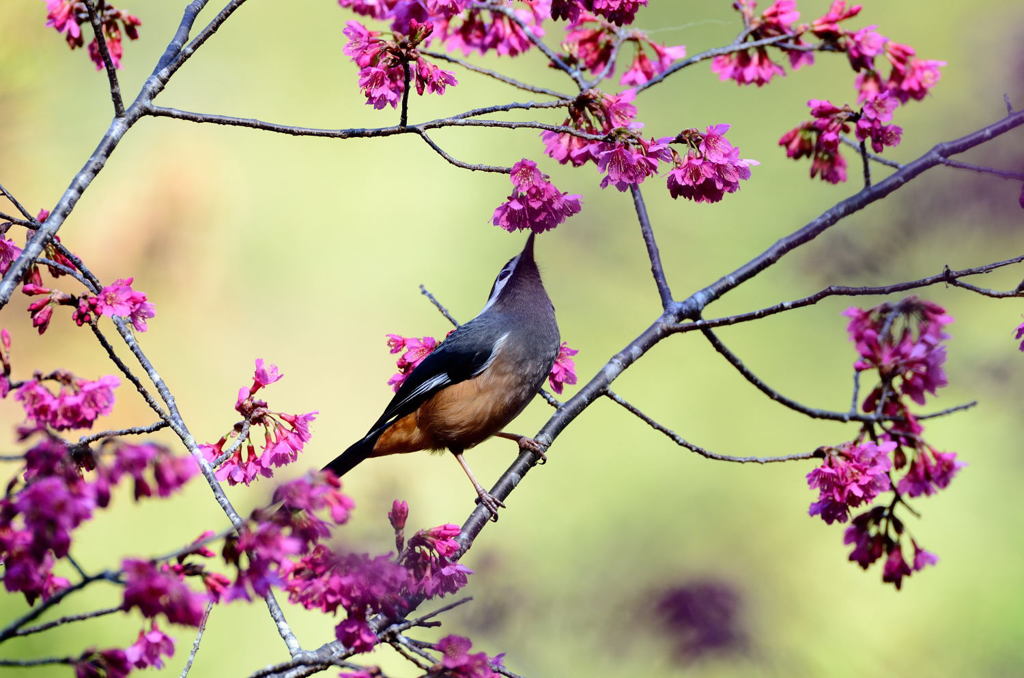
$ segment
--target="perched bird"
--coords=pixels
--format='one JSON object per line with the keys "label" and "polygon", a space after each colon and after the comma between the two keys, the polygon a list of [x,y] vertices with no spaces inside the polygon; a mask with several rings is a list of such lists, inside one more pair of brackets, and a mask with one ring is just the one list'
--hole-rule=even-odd
{"label": "perched bird", "polygon": [[501,502],[482,487],[463,458],[463,452],[495,434],[518,441],[521,447],[542,455],[541,445],[530,439],[500,431],[522,411],[539,390],[550,371],[559,349],[560,339],[553,306],[542,283],[534,257],[534,234],[530,234],[521,253],[504,266],[495,280],[486,304],[478,315],[456,329],[408,375],[385,410],[365,435],[325,467],[340,477],[367,458],[423,450],[450,450],[472,483],[480,502],[490,511],[494,520]]}

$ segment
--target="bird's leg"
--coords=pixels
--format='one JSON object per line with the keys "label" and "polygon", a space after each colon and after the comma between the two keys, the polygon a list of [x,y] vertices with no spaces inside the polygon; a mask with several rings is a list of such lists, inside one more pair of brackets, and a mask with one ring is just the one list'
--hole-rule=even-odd
{"label": "bird's leg", "polygon": [[498,432],[493,435],[515,441],[518,445],[521,451],[529,451],[536,457],[537,463],[542,464],[547,463],[546,450],[546,446],[535,439],[513,433],[503,432]]}
{"label": "bird's leg", "polygon": [[505,506],[501,501],[489,493],[484,488],[478,481],[466,462],[464,458],[461,450],[451,449],[453,454],[472,484],[478,496],[477,502],[483,505],[491,514],[491,520],[496,522],[498,517],[498,508],[504,508]]}

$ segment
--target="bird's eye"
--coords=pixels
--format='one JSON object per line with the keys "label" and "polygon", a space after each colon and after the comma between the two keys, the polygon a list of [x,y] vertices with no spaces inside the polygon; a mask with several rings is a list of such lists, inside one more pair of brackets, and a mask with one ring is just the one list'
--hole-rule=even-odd
{"label": "bird's eye", "polygon": [[511,270],[508,269],[501,271],[498,277],[499,282],[500,281],[505,280],[511,274]]}

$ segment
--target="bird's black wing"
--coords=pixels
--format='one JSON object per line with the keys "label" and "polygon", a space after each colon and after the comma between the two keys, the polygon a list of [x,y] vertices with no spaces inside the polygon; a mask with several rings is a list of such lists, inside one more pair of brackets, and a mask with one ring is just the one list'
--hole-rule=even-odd
{"label": "bird's black wing", "polygon": [[373,425],[367,434],[325,467],[340,476],[369,456],[378,438],[393,423],[414,411],[436,393],[447,387],[469,379],[486,369],[500,348],[505,335],[497,326],[481,316],[455,330],[409,374],[380,417]]}

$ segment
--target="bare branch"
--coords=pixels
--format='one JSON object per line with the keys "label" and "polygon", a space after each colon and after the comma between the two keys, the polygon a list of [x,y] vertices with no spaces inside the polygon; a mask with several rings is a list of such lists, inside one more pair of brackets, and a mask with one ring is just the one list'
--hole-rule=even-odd
{"label": "bare branch", "polygon": [[110,55],[103,31],[102,23],[96,9],[96,0],[86,0],[85,4],[94,33],[100,56],[105,68],[108,80],[111,100],[113,105],[115,117],[119,118],[124,116],[125,111],[115,66]]}
{"label": "bare branch", "polygon": [[458,327],[459,324],[446,307],[441,304],[432,293],[429,292],[425,286],[422,283],[419,287],[421,292],[439,311],[453,326]]}
{"label": "bare branch", "polygon": [[507,174],[511,172],[511,168],[482,164],[473,164],[460,161],[449,154],[438,145],[423,131],[419,129],[419,137],[430,147],[449,163],[457,167],[474,171],[480,171]]}
{"label": "bare branch", "polygon": [[213,601],[208,602],[199,626],[189,655],[180,675],[180,678],[187,678],[200,647],[203,636],[205,632],[206,626],[214,604]]}
{"label": "bare branch", "polygon": [[865,146],[862,143],[841,134],[840,138],[841,142],[861,153],[863,157],[866,157],[875,162],[895,169],[900,169],[904,166],[897,162],[876,154],[867,151]]}
{"label": "bare branch", "polygon": [[154,397],[141,381],[121,359],[117,354],[109,341],[95,323],[90,323],[89,327],[107,354],[109,358],[127,379],[134,385],[136,389],[153,411],[165,422],[170,424],[169,414],[159,405]]}
{"label": "bare branch", "polygon": [[497,80],[516,88],[538,94],[543,94],[567,101],[571,101],[572,97],[556,91],[522,82],[498,72],[474,64],[465,60],[453,57],[445,53],[428,50],[418,49],[420,54],[458,65],[471,71]]}
{"label": "bare branch", "polygon": [[94,433],[80,438],[77,444],[82,445],[91,443],[101,439],[106,438],[128,435],[138,435],[155,432],[167,427],[168,423],[164,420],[144,426],[131,427],[117,430],[110,430]]}
{"label": "bare branch", "polygon": [[41,632],[66,624],[109,615],[122,611],[122,606],[116,606],[85,613],[64,616],[49,622],[26,628],[21,629],[13,633],[11,637],[17,637],[30,635]]}
{"label": "bare branch", "polygon": [[886,295],[941,283],[946,283],[970,289],[979,293],[992,292],[985,296],[1006,297],[1024,296],[1024,291],[994,292],[959,283],[958,278],[985,273],[1024,261],[1024,254],[1010,259],[981,266],[958,270],[950,270],[947,266],[942,273],[916,280],[887,285],[855,287],[847,286],[829,286],[811,295],[795,300],[783,302],[751,312],[704,320],[696,320],[675,326],[674,332],[682,332],[729,325],[755,320],[779,313],[813,305],[826,298],[834,296],[865,296]]}
{"label": "bare branch", "polygon": [[685,300],[674,305],[675,316],[679,319],[696,317],[706,305],[775,264],[786,254],[811,241],[844,218],[891,194],[927,170],[942,164],[943,159],[971,149],[1024,124],[1024,111],[1013,114],[958,139],[938,144],[923,155],[879,182],[836,204],[803,227],[780,239],[769,248],[732,272],[693,294]]}
{"label": "bare branch", "polygon": [[1024,173],[987,167],[955,160],[944,158],[941,163],[950,167],[968,170],[1005,179],[1017,181],[1024,181]]}
{"label": "bare branch", "polygon": [[116,581],[117,573],[110,571],[103,572],[93,575],[59,591],[41,602],[0,630],[0,643],[16,635],[19,629],[38,618],[42,614],[62,601],[69,595],[86,587],[98,581]]}
{"label": "bare branch", "polygon": [[761,464],[811,459],[818,455],[816,451],[776,457],[735,456],[718,454],[705,449],[686,440],[673,431],[662,425],[633,405],[610,390],[606,390],[604,395],[655,429],[670,438],[675,443],[709,459],[740,463],[754,463]]}
{"label": "bare branch", "polygon": [[630,188],[635,208],[650,261],[652,274],[658,290],[663,309],[667,309],[673,304],[673,297],[664,273],[659,250],[641,192],[638,185],[631,185]]}
{"label": "bare branch", "polygon": [[[34,214],[33,216],[3,185],[0,185],[0,195],[3,195],[25,218],[30,224],[37,224]],[[13,222],[15,220],[5,216]]]}

